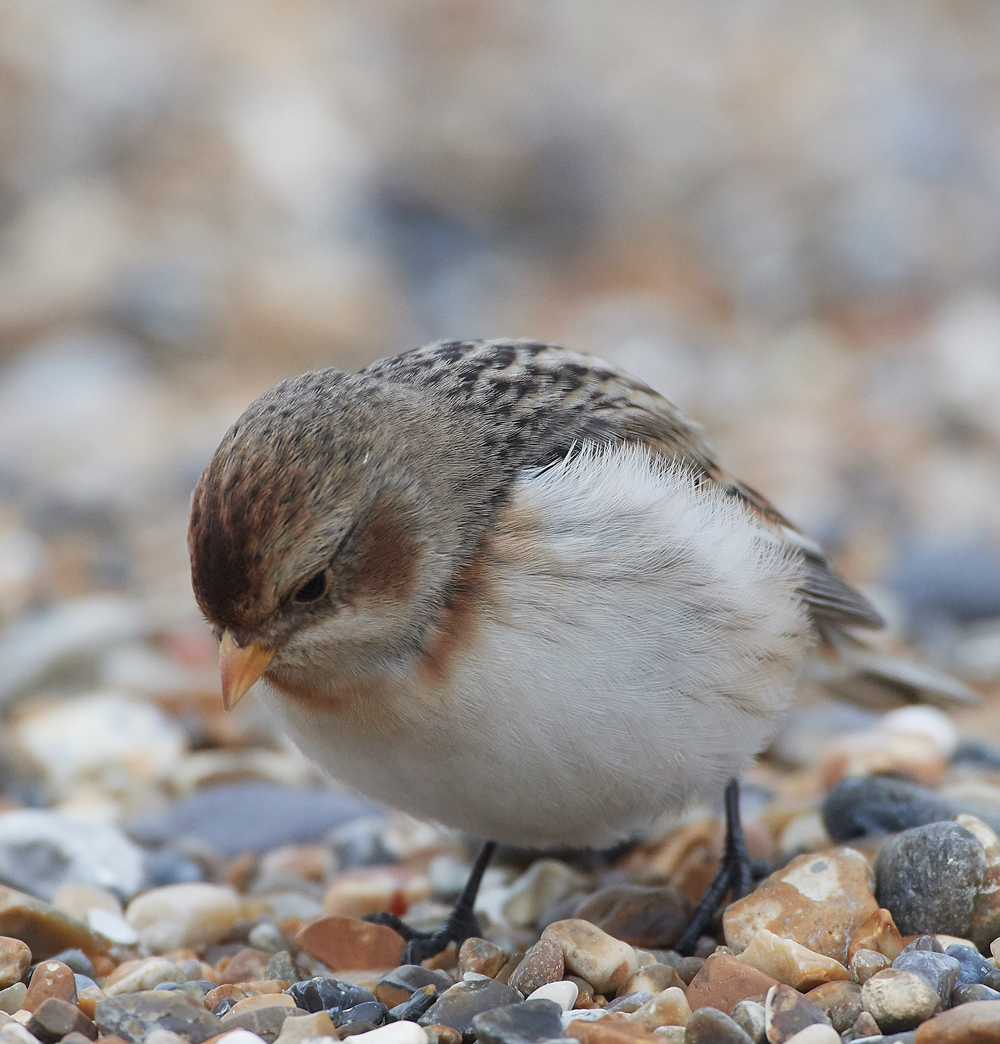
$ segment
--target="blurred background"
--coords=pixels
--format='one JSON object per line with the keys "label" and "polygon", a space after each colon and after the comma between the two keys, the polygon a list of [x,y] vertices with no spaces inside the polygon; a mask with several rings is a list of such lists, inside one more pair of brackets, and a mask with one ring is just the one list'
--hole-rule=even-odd
{"label": "blurred background", "polygon": [[[250,400],[281,378],[312,366],[354,367],[436,339],[529,335],[600,355],[641,376],[703,425],[725,463],[827,546],[924,658],[976,684],[987,702],[959,722],[964,731],[1000,741],[992,698],[1000,689],[1000,5],[984,0],[813,3],[793,0],[242,0],[0,0],[0,707],[5,717],[0,762],[6,806],[46,806],[114,823],[163,816],[213,785],[227,784],[248,809],[247,786],[316,787],[319,781],[247,699],[230,719],[220,712],[214,649],[189,594],[185,541],[187,497],[222,433]],[[226,846],[215,837],[201,848],[189,844],[160,874],[195,874]]]}

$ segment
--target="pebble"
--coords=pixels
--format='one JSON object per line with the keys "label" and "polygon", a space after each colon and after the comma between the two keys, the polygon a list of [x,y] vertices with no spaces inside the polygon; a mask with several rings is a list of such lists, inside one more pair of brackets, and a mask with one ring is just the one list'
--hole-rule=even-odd
{"label": "pebble", "polygon": [[859,949],[865,949],[883,954],[891,962],[903,949],[903,940],[889,910],[880,908],[872,914],[852,937],[848,950],[849,960]]}
{"label": "pebble", "polygon": [[421,1018],[437,1000],[438,996],[437,990],[432,986],[428,986],[412,994],[407,1000],[396,1005],[389,1009],[388,1016],[390,1021],[407,1021],[418,1022]]}
{"label": "pebble", "polygon": [[267,1001],[256,1006],[237,1011],[239,1004],[221,1017],[221,1029],[242,1029],[253,1033],[265,1040],[269,1044],[277,1038],[285,1021],[289,1015],[298,1012],[293,1004],[276,1004],[276,997],[266,997],[246,998],[247,1001]]}
{"label": "pebble", "polygon": [[244,1013],[270,1007],[282,1007],[292,1009],[298,1009],[295,1000],[286,993],[267,993],[243,998],[237,1001],[222,1018],[224,1022],[228,1018],[238,1016]]}
{"label": "pebble", "polygon": [[338,1024],[347,1021],[343,1016],[343,1012],[352,1011],[360,1005],[376,1002],[377,998],[372,992],[361,986],[330,977],[315,977],[292,984],[286,992],[292,997],[299,1008],[308,1012],[326,1010]]}
{"label": "pebble", "polygon": [[[476,937],[470,937],[464,941],[459,950],[458,959],[458,969],[460,976],[470,971],[485,975],[489,977],[495,977],[510,956],[509,952],[484,939]],[[561,951],[559,957],[561,963]]]}
{"label": "pebble", "polygon": [[166,1029],[179,1034],[194,1044],[198,1044],[221,1031],[221,1024],[218,1019],[182,992],[144,991],[100,1000],[96,1008],[94,1021],[102,1034],[118,1036],[134,1044],[142,1044],[146,1035],[156,1029]]}
{"label": "pebble", "polygon": [[670,987],[649,1000],[627,1017],[629,1021],[642,1026],[646,1029],[653,1030],[661,1026],[672,1025],[686,1026],[691,1016],[691,1009],[683,990],[677,987]]}
{"label": "pebble", "polygon": [[567,1038],[575,1038],[583,1044],[662,1044],[662,1038],[636,1025],[617,1019],[604,1018],[596,1021],[577,1020],[571,1023],[566,1031]]}
{"label": "pebble", "polygon": [[839,848],[827,853],[804,855],[793,860],[770,876],[751,894],[729,906],[722,918],[726,943],[736,954],[745,950],[760,929],[765,928],[782,938],[791,939],[812,951],[842,964],[847,962],[850,937],[878,908],[872,889],[871,871],[863,855],[849,848]]}
{"label": "pebble", "polygon": [[54,955],[52,959],[63,962],[78,976],[85,976],[91,980],[96,980],[96,972],[90,959],[81,951],[77,949],[69,949]]}
{"label": "pebble", "polygon": [[472,1021],[472,1030],[478,1039],[486,1044],[539,1044],[543,1041],[562,1036],[560,1015],[562,1009],[555,1001],[540,999],[498,1007],[477,1014]]}
{"label": "pebble", "polygon": [[675,967],[657,963],[646,965],[639,970],[622,988],[625,992],[644,991],[654,994],[661,992],[671,986],[686,988],[690,979],[694,977],[703,965],[705,961],[699,961],[698,967],[692,970],[687,982]]}
{"label": "pebble", "polygon": [[879,905],[889,910],[902,934],[939,932],[964,937],[969,927],[976,895],[984,876],[986,861],[982,846],[969,831],[955,823],[934,823],[905,831],[889,840],[879,854],[876,864]]}
{"label": "pebble", "polygon": [[83,1013],[75,1003],[52,996],[39,1004],[26,1027],[44,1044],[54,1044],[71,1032],[81,1033],[86,1037],[92,1040],[97,1038],[98,1032],[96,1027]]}
{"label": "pebble", "polygon": [[389,909],[403,911],[431,896],[431,884],[427,875],[401,866],[381,866],[350,870],[335,876],[326,888],[323,899],[323,909],[326,914],[347,917],[359,917]]}
{"label": "pebble", "polygon": [[918,1027],[915,1036],[915,1044],[995,1044],[1000,1037],[1000,1001],[981,1001],[962,1005],[936,1016]]}
{"label": "pebble", "polygon": [[107,889],[93,885],[72,882],[61,885],[54,895],[51,901],[53,908],[80,921],[86,921],[88,913],[93,909],[100,909],[111,914],[123,915],[123,908],[119,898]]}
{"label": "pebble", "polygon": [[250,947],[245,947],[231,958],[222,971],[219,980],[220,984],[235,983],[264,980],[271,957],[270,953]]}
{"label": "pebble", "polygon": [[844,1032],[852,1026],[863,1009],[860,986],[852,981],[828,983],[818,986],[806,995],[809,1000],[823,1010],[838,1033]]}
{"label": "pebble", "polygon": [[845,1042],[871,1037],[881,1038],[882,1034],[873,1016],[868,1011],[862,1011],[852,1027],[842,1035]]}
{"label": "pebble", "polygon": [[830,1021],[823,1009],[789,986],[779,984],[770,988],[764,1001],[765,1017],[765,1035],[770,1044],[782,1044],[802,1029],[813,1024],[829,1025]]}
{"label": "pebble", "polygon": [[374,992],[376,999],[390,1008],[406,1001],[416,992],[427,986],[434,986],[438,993],[442,993],[453,984],[448,975],[441,971],[428,969],[418,965],[401,965],[380,978],[376,984]]}
{"label": "pebble", "polygon": [[38,964],[32,974],[23,1004],[24,1010],[33,1011],[44,1001],[49,998],[58,998],[75,1004],[77,998],[77,990],[74,971],[60,961],[50,960]]}
{"label": "pebble", "polygon": [[574,893],[581,892],[587,887],[587,880],[562,861],[551,859],[538,859],[511,886],[501,908],[502,914],[507,923],[517,928],[534,928],[545,911]]}
{"label": "pebble", "polygon": [[44,902],[15,889],[0,886],[0,935],[21,939],[29,948],[34,960],[45,960],[66,949],[79,948],[92,957],[107,952],[108,942],[95,934],[86,926],[53,909]]}
{"label": "pebble", "polygon": [[529,1001],[546,999],[557,1003],[563,1012],[571,1010],[576,1003],[579,995],[579,987],[573,982],[563,980],[556,982],[550,982],[539,987],[525,998]]}
{"label": "pebble", "polygon": [[970,832],[982,846],[986,862],[984,873],[973,901],[973,911],[967,931],[968,938],[978,947],[985,950],[994,938],[1000,937],[1000,839],[995,830],[975,816],[962,813],[955,817],[956,823]]}
{"label": "pebble", "polygon": [[862,985],[873,975],[882,970],[892,965],[888,957],[881,953],[868,949],[861,949],[856,951],[850,962],[850,970],[851,976],[855,983]]}
{"label": "pebble", "polygon": [[[495,1008],[520,1003],[523,998],[517,990],[491,979],[484,978],[471,981],[462,981],[447,989],[419,1020],[421,1026],[436,1024],[448,1026],[460,1032],[465,1036],[471,1033],[473,1020],[476,1015]],[[552,1010],[558,1010],[554,1002],[533,1002],[538,1003],[550,1003]]]}
{"label": "pebble", "polygon": [[947,956],[955,958],[960,964],[959,984],[984,983],[994,988],[1000,983],[1000,970],[980,954],[974,947],[954,944],[947,948],[946,952]]}
{"label": "pebble", "polygon": [[951,819],[960,810],[931,790],[903,780],[880,776],[842,778],[830,788],[823,801],[824,823],[831,838],[839,843],[871,835],[895,834],[910,828]]}
{"label": "pebble", "polygon": [[666,1026],[658,1028],[654,1033],[654,1036],[659,1039],[660,1044],[685,1044],[686,1034],[686,1028],[677,1026]]}
{"label": "pebble", "polygon": [[950,1006],[984,1000],[1000,1000],[1000,992],[982,984],[974,983],[972,984],[959,984],[952,992],[950,999]]}
{"label": "pebble", "polygon": [[752,1038],[732,1019],[722,1011],[711,1007],[703,1007],[693,1013],[687,1025],[684,1040],[686,1044],[752,1044]]}
{"label": "pebble", "polygon": [[404,943],[400,935],[388,927],[369,923],[359,919],[328,916],[309,924],[298,933],[296,941],[308,953],[334,971],[345,969],[376,969],[393,968],[399,965]]}
{"label": "pebble", "polygon": [[730,1017],[744,1030],[755,1044],[764,1044],[766,1027],[765,1012],[763,1005],[749,999],[738,1002],[730,1013]]}
{"label": "pebble", "polygon": [[153,888],[131,901],[126,910],[126,920],[139,935],[141,945],[149,951],[159,954],[183,947],[210,945],[226,937],[232,930],[239,914],[238,895],[228,887],[202,883],[182,883]]}
{"label": "pebble", "polygon": [[144,1044],[184,1044],[185,1039],[178,1034],[168,1030],[159,1029],[151,1032],[147,1037]]}
{"label": "pebble", "polygon": [[543,936],[537,943],[530,947],[509,978],[509,985],[527,995],[544,985],[562,980],[565,969],[565,961],[562,947],[558,941],[550,937]]}
{"label": "pebble", "polygon": [[775,979],[745,964],[730,954],[716,953],[708,957],[703,967],[688,986],[686,997],[693,1012],[705,1006],[715,1008],[728,1014],[738,1001],[765,994],[777,984]]}
{"label": "pebble", "polygon": [[804,1028],[787,1039],[786,1044],[842,1044],[840,1035],[833,1027],[815,1024]]}
{"label": "pebble", "polygon": [[24,1008],[24,999],[27,993],[27,985],[22,982],[17,982],[10,986],[0,992],[0,1012],[11,1014]]}
{"label": "pebble", "polygon": [[[255,1034],[243,1029],[236,1029],[213,1038],[214,1044],[262,1044],[262,1038]],[[155,1031],[146,1040],[145,1044],[153,1044],[154,1037],[165,1031]],[[186,1039],[175,1034],[170,1034],[171,1038],[176,1037],[182,1042]]]}
{"label": "pebble", "polygon": [[957,985],[962,968],[957,959],[942,953],[921,950],[903,951],[893,962],[893,968],[900,970],[913,972],[921,977],[939,994],[942,1008],[947,1008],[953,988]]}
{"label": "pebble", "polygon": [[691,917],[691,902],[684,894],[671,887],[645,887],[637,885],[624,885],[600,890],[582,901],[573,916],[593,923],[612,936],[636,947],[667,949],[675,944]]}
{"label": "pebble", "polygon": [[279,1034],[276,1040],[277,1044],[297,1044],[306,1039],[312,1037],[335,1036],[335,1025],[325,1010],[306,1014],[289,1014],[283,1023]]}
{"label": "pebble", "polygon": [[430,1039],[426,1030],[412,1022],[398,1022],[361,1033],[351,1035],[350,1039],[357,1044],[429,1044]]}
{"label": "pebble", "polygon": [[912,1029],[941,1009],[941,1000],[937,992],[921,977],[912,972],[891,968],[875,974],[862,986],[862,1000],[865,1010],[872,1014],[883,1033],[894,1033]]}
{"label": "pebble", "polygon": [[850,979],[850,973],[840,962],[816,953],[791,939],[782,938],[763,928],[756,933],[739,958],[743,962],[771,976],[779,982],[804,992],[824,983]]}
{"label": "pebble", "polygon": [[588,921],[575,919],[553,922],[542,932],[542,938],[555,942],[562,950],[566,970],[587,980],[599,993],[610,996],[638,971],[638,959],[633,946],[612,937]]}
{"label": "pebble", "polygon": [[184,983],[188,978],[175,962],[163,957],[150,957],[127,967],[122,966],[104,980],[103,988],[106,996],[113,996],[150,990],[163,983]]}
{"label": "pebble", "polygon": [[31,951],[20,939],[5,937],[0,937],[0,988],[5,988],[21,980],[31,962]]}

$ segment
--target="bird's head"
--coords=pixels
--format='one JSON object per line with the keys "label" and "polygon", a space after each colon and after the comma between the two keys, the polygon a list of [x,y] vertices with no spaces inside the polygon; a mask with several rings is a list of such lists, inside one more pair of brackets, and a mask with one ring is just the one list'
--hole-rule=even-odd
{"label": "bird's head", "polygon": [[284,381],[252,404],[229,430],[202,476],[192,497],[188,538],[194,593],[219,642],[224,704],[230,708],[264,674],[279,685],[320,693],[394,664],[417,651],[444,593],[462,542],[462,519],[446,488],[447,468],[432,468],[434,429],[404,391],[384,388],[363,375],[326,370]]}

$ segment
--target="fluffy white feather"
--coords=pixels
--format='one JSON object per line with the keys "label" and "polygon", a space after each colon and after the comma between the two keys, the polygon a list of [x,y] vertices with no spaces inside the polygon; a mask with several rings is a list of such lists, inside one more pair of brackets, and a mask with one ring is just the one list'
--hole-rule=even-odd
{"label": "fluffy white feather", "polygon": [[607,447],[588,446],[549,468],[524,473],[487,549],[488,596],[479,610],[474,641],[458,656],[444,688],[432,688],[415,666],[384,680],[404,730],[372,729],[371,718],[343,711],[332,721],[329,713],[274,697],[272,702],[302,749],[336,777],[379,801],[489,838],[521,845],[602,845],[630,835],[660,814],[720,789],[775,733],[813,636],[797,591],[803,572],[796,554],[768,533],[750,512],[710,483],[699,487],[689,472],[629,443]]}

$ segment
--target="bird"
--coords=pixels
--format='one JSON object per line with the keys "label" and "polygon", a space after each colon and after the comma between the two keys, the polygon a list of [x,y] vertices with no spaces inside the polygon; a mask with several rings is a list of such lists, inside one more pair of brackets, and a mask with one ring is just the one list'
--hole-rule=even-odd
{"label": "bird", "polygon": [[[647,384],[611,363],[552,344],[523,338],[439,342],[375,362],[354,373],[326,368],[287,378],[252,403],[226,433],[192,494],[188,539],[194,595],[219,644],[223,701],[228,710],[252,687],[303,752],[334,778],[384,805],[488,839],[466,890],[473,896],[495,842],[530,847],[602,848],[634,837],[660,816],[717,796],[775,736],[803,676],[816,678],[836,695],[869,705],[965,702],[971,695],[957,680],[870,647],[859,632],[884,625],[873,604],[838,574],[820,545],[800,532],[763,496],[722,469],[700,428]],[[475,929],[469,895],[448,929],[454,939]],[[746,860],[738,824],[730,823],[727,855]],[[730,866],[722,886],[746,891],[746,872]],[[729,784],[729,812],[738,807]]]}

